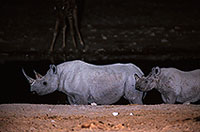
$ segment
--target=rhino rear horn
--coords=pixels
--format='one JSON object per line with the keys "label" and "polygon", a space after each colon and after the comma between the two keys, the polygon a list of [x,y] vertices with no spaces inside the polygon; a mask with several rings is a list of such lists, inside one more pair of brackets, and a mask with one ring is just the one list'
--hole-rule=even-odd
{"label": "rhino rear horn", "polygon": [[35,75],[36,79],[39,79],[43,77],[42,75],[38,73],[34,70],[33,71]]}
{"label": "rhino rear horn", "polygon": [[26,74],[23,68],[22,67],[22,71],[24,75],[31,85],[34,81],[35,81],[35,80],[27,75]]}

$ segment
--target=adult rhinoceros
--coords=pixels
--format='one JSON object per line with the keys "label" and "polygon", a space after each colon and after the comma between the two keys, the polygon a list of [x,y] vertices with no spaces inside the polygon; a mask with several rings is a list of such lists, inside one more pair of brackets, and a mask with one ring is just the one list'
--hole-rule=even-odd
{"label": "adult rhinoceros", "polygon": [[176,102],[185,103],[187,104],[191,102],[195,102],[199,100],[200,98],[200,70],[195,70],[186,72],[179,70],[175,68],[164,68],[154,67],[147,77],[142,76],[141,78],[136,76],[137,81],[136,84],[136,89],[146,92],[151,90],[154,88],[158,90],[161,94],[161,96],[164,102],[172,104]]}
{"label": "adult rhinoceros", "polygon": [[47,72],[45,76],[41,76],[41,75],[35,72],[36,78],[37,79],[33,79],[25,74],[24,70],[22,69],[23,73],[29,82],[31,87],[31,92],[35,91],[39,95],[43,95],[51,93],[57,90],[62,92],[66,94],[70,104],[86,104],[90,103],[103,104],[111,104],[117,102],[122,96],[126,99],[131,103],[142,104],[142,100],[143,92],[139,91],[135,89],[135,79],[134,74],[138,74],[136,75],[140,77],[144,74],[136,65],[132,64],[120,64],[104,65],[100,66],[89,64],[78,60],[74,60],[76,61],[71,61],[60,64],[56,66],[54,65],[50,65],[50,69]]}

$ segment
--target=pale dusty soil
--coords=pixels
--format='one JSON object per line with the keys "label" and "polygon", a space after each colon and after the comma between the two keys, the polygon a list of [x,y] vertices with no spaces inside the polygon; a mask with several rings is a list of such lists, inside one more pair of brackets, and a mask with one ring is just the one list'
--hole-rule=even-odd
{"label": "pale dusty soil", "polygon": [[[163,104],[159,105],[118,105],[90,106],[86,106],[78,105],[80,106],[64,105],[47,105],[25,104],[0,104],[0,132],[11,131],[15,131],[19,132],[26,131],[85,131],[132,131],[136,132],[139,131],[143,132],[146,131],[151,132],[155,131],[164,132],[200,132],[200,105],[183,105],[179,104],[175,105],[167,105]],[[117,116],[113,116],[112,112],[116,112],[119,114]]]}

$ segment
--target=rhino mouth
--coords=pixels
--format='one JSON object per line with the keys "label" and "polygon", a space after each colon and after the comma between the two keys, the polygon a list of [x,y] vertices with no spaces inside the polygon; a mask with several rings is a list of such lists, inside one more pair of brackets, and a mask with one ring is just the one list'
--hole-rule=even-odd
{"label": "rhino mouth", "polygon": [[136,86],[136,89],[143,92],[148,91],[148,90],[142,87],[138,86]]}
{"label": "rhino mouth", "polygon": [[36,95],[38,93],[35,91],[31,91],[31,94]]}
{"label": "rhino mouth", "polygon": [[145,89],[139,86],[136,86],[136,89],[140,91],[145,90]]}
{"label": "rhino mouth", "polygon": [[140,90],[140,87],[138,86],[135,87],[137,88],[135,89]]}

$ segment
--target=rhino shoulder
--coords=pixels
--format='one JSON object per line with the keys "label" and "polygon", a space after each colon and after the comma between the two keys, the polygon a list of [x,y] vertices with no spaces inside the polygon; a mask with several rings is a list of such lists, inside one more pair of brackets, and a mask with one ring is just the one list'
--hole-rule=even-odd
{"label": "rhino shoulder", "polygon": [[160,76],[170,77],[175,76],[181,73],[181,71],[175,68],[161,68],[161,72]]}

